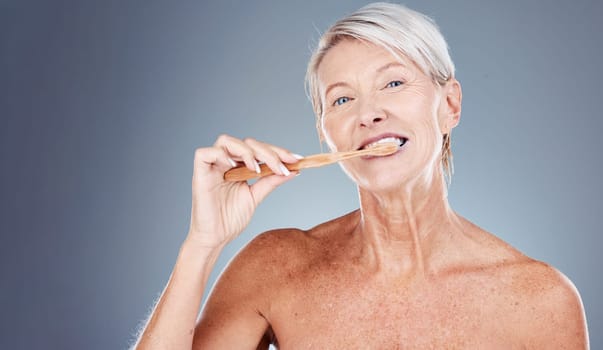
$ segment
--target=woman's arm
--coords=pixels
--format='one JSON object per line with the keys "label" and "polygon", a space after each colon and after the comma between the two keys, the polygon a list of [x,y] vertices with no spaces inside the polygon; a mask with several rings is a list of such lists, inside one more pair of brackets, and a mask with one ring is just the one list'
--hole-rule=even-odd
{"label": "woman's arm", "polygon": [[206,287],[207,281],[221,249],[209,249],[197,246],[194,242],[185,242],[181,247],[174,269],[166,286],[134,348],[139,349],[191,349],[195,325],[202,297]]}
{"label": "woman's arm", "polygon": [[[181,248],[171,276],[135,346],[136,349],[191,349],[195,331],[195,324],[208,278],[215,263],[224,246],[238,236],[247,225],[259,203],[276,187],[292,178],[294,174],[288,174],[282,163],[294,163],[298,159],[286,150],[250,139],[241,140],[225,135],[220,137],[212,147],[198,149],[195,153],[192,186],[192,203],[191,222],[188,235]],[[265,163],[278,175],[267,176],[250,185],[246,182],[224,182],[224,173],[241,161],[250,169],[256,169],[258,160]],[[261,333],[257,339],[249,339],[250,346],[255,346],[260,341]],[[220,331],[206,333],[213,337],[220,336]],[[237,307],[237,299],[226,300]],[[250,325],[258,322],[252,319]]]}

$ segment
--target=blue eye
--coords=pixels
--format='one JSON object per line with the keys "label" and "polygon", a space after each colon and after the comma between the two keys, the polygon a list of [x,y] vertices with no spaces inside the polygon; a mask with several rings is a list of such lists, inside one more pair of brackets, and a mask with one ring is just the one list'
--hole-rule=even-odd
{"label": "blue eye", "polygon": [[403,84],[403,82],[398,80],[399,81],[392,81],[387,84],[386,87],[387,88],[393,87],[397,87]]}
{"label": "blue eye", "polygon": [[349,101],[350,100],[349,98],[344,96],[345,97],[340,97],[338,98],[334,101],[333,105],[341,105]]}

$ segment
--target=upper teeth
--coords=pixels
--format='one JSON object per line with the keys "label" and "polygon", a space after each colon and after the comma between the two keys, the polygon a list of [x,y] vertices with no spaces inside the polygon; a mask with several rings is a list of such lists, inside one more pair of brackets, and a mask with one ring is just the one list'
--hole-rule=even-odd
{"label": "upper teeth", "polygon": [[376,146],[377,144],[388,143],[397,143],[398,145],[402,145],[403,143],[402,139],[395,137],[386,137],[366,145],[362,148],[364,149]]}

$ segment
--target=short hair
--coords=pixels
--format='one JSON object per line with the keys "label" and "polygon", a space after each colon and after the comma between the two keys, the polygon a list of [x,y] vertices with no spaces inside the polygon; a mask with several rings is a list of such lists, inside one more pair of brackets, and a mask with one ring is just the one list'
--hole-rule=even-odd
{"label": "short hair", "polygon": [[[430,77],[435,84],[443,85],[454,77],[455,67],[448,50],[448,46],[443,36],[435,23],[430,17],[401,5],[389,3],[377,2],[365,6],[338,21],[323,34],[309,61],[306,76],[306,89],[316,115],[316,121],[317,129],[322,140],[322,133],[321,128],[323,112],[322,101],[318,88],[317,71],[326,53],[344,39],[354,39],[364,41],[378,45],[386,49],[400,60],[400,53],[415,63],[423,73]],[[443,139],[442,152],[442,164],[445,175],[449,180],[453,171],[450,133],[446,134]]]}

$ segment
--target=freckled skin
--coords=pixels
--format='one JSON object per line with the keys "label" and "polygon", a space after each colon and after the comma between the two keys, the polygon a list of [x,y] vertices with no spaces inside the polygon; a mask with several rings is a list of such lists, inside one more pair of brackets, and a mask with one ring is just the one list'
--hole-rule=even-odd
{"label": "freckled skin", "polygon": [[[455,238],[438,241],[443,251],[449,249],[455,252],[435,261],[424,276],[410,275],[368,266],[362,262],[362,247],[353,232],[359,221],[360,213],[356,211],[307,231],[287,229],[268,232],[257,237],[231,264],[213,292],[210,303],[223,305],[207,312],[240,312],[240,308],[253,308],[257,313],[259,323],[273,332],[281,349],[549,349],[555,344],[568,349],[585,348],[585,330],[579,326],[583,321],[578,297],[570,283],[552,267],[526,257],[494,236],[462,219],[464,232],[455,234]],[[251,302],[245,306],[238,303],[241,298]],[[238,285],[223,281],[234,277]],[[219,315],[205,315],[219,319]]]}
{"label": "freckled skin", "polygon": [[410,140],[396,155],[375,159],[356,159],[342,163],[342,167],[358,186],[360,206],[358,210],[308,230],[282,229],[261,234],[239,253],[219,279],[205,306],[195,331],[193,348],[267,348],[270,342],[282,349],[588,349],[588,337],[584,313],[578,292],[569,280],[551,266],[532,259],[455,213],[448,204],[440,162],[442,139],[459,121],[461,99],[460,84],[454,79],[444,86],[437,86],[411,62],[403,61],[401,67],[388,51],[364,42],[343,40],[328,52],[319,68],[319,79],[324,102],[323,132],[330,147],[335,150],[356,149],[367,138],[388,132],[402,135]]}

